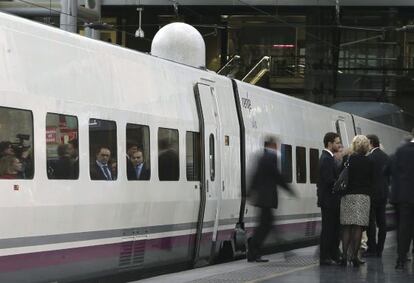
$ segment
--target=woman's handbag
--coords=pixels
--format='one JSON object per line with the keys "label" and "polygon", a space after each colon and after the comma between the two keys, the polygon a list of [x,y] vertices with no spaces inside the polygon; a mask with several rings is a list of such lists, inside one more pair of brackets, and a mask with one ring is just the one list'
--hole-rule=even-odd
{"label": "woman's handbag", "polygon": [[348,158],[348,160],[344,163],[344,167],[338,178],[334,184],[332,191],[333,194],[343,195],[347,192],[348,188],[349,168],[349,162],[350,158]]}

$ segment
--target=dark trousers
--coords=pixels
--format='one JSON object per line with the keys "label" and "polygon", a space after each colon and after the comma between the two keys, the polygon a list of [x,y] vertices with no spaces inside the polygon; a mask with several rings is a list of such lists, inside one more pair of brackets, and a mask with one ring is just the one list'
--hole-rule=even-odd
{"label": "dark trousers", "polygon": [[[386,202],[382,202],[378,203],[373,202],[371,205],[370,211],[369,226],[367,231],[368,241],[367,243],[368,247],[368,252],[378,253],[381,254],[383,250],[386,237]],[[377,238],[377,227],[378,229],[378,241]]]}
{"label": "dark trousers", "polygon": [[404,262],[406,260],[406,256],[409,250],[411,241],[414,234],[414,204],[403,203],[398,205],[399,218],[398,231],[398,259]]}
{"label": "dark trousers", "polygon": [[260,256],[260,250],[269,232],[271,231],[273,223],[273,217],[272,208],[261,208],[259,221],[259,225],[257,226],[249,243],[248,252],[248,256],[247,254],[248,259],[254,259]]}
{"label": "dark trousers", "polygon": [[321,207],[322,219],[322,228],[320,238],[320,260],[326,260],[330,259],[337,260],[339,259],[339,254],[340,232],[340,221],[339,219],[340,211],[339,207]]}

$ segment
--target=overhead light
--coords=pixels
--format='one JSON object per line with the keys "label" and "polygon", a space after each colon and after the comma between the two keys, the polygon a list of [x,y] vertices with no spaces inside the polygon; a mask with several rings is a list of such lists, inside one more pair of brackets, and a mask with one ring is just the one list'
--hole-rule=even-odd
{"label": "overhead light", "polygon": [[274,43],[273,48],[293,48],[296,46],[293,44],[275,44]]}
{"label": "overhead light", "polygon": [[139,14],[139,26],[135,33],[135,37],[140,38],[144,38],[145,34],[141,27],[141,21],[143,8],[137,8],[137,10]]}

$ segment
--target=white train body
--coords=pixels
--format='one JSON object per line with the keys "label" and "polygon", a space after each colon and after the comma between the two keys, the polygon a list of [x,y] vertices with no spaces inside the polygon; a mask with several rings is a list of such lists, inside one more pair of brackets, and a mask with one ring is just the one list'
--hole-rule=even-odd
{"label": "white train body", "polygon": [[[293,173],[292,186],[298,194],[299,198],[288,198],[282,191],[278,215],[278,233],[269,237],[268,246],[315,239],[319,233],[320,212],[316,205],[316,187],[309,179],[309,149],[323,149],[322,138],[327,131],[335,131],[338,122],[345,145],[349,144],[357,128],[362,134],[375,133],[380,137],[386,150],[392,153],[406,133],[400,130],[334,110],[223,77],[211,72],[194,68],[86,38],[12,16],[0,13],[0,107],[31,111],[33,119],[33,148],[34,178],[0,180],[0,282],[27,282],[80,279],[117,273],[130,270],[144,273],[147,269],[178,265],[190,266],[215,257],[219,252],[243,250],[238,237],[255,225],[255,209],[247,204],[244,196],[255,153],[263,149],[263,136],[270,134],[277,135],[282,143],[293,146],[292,160],[296,160],[295,149],[298,145],[306,149],[306,179],[304,183],[297,183],[297,176]],[[52,180],[48,178],[48,153],[45,123],[47,112],[76,116],[78,123],[79,153],[79,177],[75,180]],[[92,181],[90,177],[90,161],[89,127],[91,118],[116,121],[117,181]],[[126,147],[126,127],[130,123],[149,126],[149,149],[151,177],[148,181],[134,182],[128,181],[125,161]],[[176,129],[179,134],[179,181],[158,181],[158,128]],[[186,132],[200,133],[201,141],[201,180],[188,181],[186,175]],[[210,167],[208,155],[210,134],[214,135],[215,169]],[[21,130],[5,125],[0,120],[0,140]],[[292,161],[292,172],[296,172],[296,162]]]}

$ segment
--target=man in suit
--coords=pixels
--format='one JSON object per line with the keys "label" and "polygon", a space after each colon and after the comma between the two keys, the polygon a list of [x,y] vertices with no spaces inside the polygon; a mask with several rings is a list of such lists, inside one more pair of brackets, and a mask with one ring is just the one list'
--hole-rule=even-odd
{"label": "man in suit", "polygon": [[115,177],[111,171],[111,168],[108,163],[110,159],[111,155],[111,152],[108,146],[100,146],[96,152],[96,157],[95,161],[92,165],[91,163],[90,171],[90,175],[92,180],[113,180],[116,178]]}
{"label": "man in suit", "polygon": [[[373,161],[374,167],[374,183],[373,185],[374,191],[371,197],[370,216],[369,225],[367,233],[368,239],[367,245],[369,245],[365,256],[374,256],[381,257],[384,248],[384,244],[386,237],[386,206],[388,197],[389,179],[385,174],[385,170],[389,167],[390,159],[387,154],[380,149],[380,143],[379,138],[375,135],[366,135],[370,142],[370,151],[369,158]],[[376,235],[376,230],[378,226],[378,241]]]}
{"label": "man in suit", "polygon": [[247,260],[250,262],[266,262],[269,261],[260,257],[260,249],[273,224],[273,217],[272,208],[278,208],[278,199],[277,186],[279,185],[291,194],[295,195],[293,191],[287,185],[283,177],[279,172],[277,166],[277,140],[273,137],[266,138],[264,151],[259,160],[258,165],[254,174],[249,193],[250,202],[255,206],[260,208],[259,226],[256,227],[252,237],[248,243],[248,247]]}
{"label": "man in suit", "polygon": [[398,148],[393,159],[393,176],[392,174],[393,182],[393,200],[398,206],[399,217],[398,228],[398,257],[395,269],[403,269],[407,260],[407,256],[414,231],[414,161],[414,139]]}
{"label": "man in suit", "polygon": [[334,157],[334,154],[340,149],[341,145],[340,137],[337,133],[329,132],[325,134],[323,141],[325,149],[322,152],[319,162],[319,177],[317,185],[317,204],[321,209],[322,223],[322,227],[320,239],[320,265],[333,265],[340,260],[339,248],[340,228],[340,196],[332,193],[332,189],[339,173]]}
{"label": "man in suit", "polygon": [[127,169],[127,174],[128,180],[149,180],[150,176],[150,171],[146,167],[144,164],[144,159],[143,152],[141,149],[137,149],[130,157],[130,162],[131,166]]}

